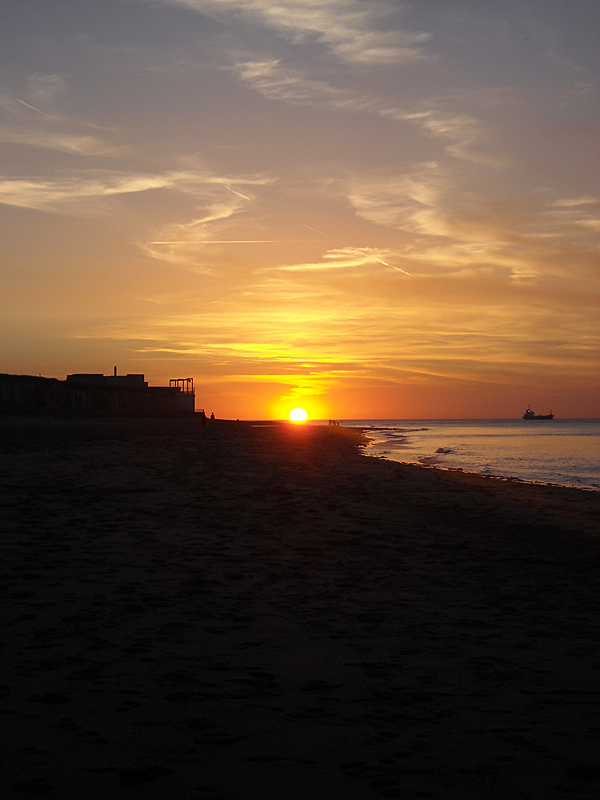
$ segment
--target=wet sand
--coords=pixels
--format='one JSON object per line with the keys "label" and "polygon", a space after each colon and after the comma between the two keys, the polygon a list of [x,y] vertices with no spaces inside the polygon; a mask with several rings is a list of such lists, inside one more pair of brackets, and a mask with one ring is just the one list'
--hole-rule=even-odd
{"label": "wet sand", "polygon": [[202,428],[193,421],[29,420],[0,418],[0,469],[4,602],[0,707],[3,723],[1,787],[3,797],[130,798],[181,800],[428,798],[487,800],[597,797],[600,784],[600,536],[600,493],[524,484],[398,464],[361,456],[353,433],[343,429],[215,423]]}

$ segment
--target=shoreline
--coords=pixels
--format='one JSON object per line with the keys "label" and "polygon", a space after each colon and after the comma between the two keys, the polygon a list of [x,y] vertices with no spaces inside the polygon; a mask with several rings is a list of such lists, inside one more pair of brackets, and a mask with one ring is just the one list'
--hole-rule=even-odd
{"label": "shoreline", "polygon": [[[600,484],[589,471],[590,464],[586,473],[582,472],[581,466],[575,468],[575,474],[561,473],[543,474],[548,471],[543,460],[526,464],[524,468],[514,468],[502,463],[502,456],[500,452],[491,456],[494,472],[490,472],[490,464],[486,464],[485,470],[477,471],[479,467],[474,463],[478,460],[477,454],[461,466],[440,463],[439,453],[457,455],[454,449],[441,449],[424,456],[422,451],[428,451],[423,443],[419,449],[413,443],[403,444],[371,436],[370,452],[364,454],[376,458],[382,458],[399,463],[411,464],[427,468],[438,469],[444,472],[461,472],[488,478],[546,486],[554,486],[596,492],[600,491]],[[367,436],[373,430],[380,430],[411,433],[397,428],[373,428],[361,427]],[[502,422],[518,423],[518,420],[467,420],[469,424]],[[452,425],[466,421],[436,420],[440,425],[441,436],[444,436],[444,425]],[[600,421],[595,419],[583,420],[559,420],[559,422],[588,422],[598,426]],[[407,457],[402,453],[406,450],[411,451],[411,456]],[[390,448],[380,454],[381,446]],[[584,461],[590,458],[588,454],[583,456]],[[527,472],[537,476],[529,477]],[[421,455],[416,455],[420,448]],[[417,432],[423,430],[418,427]]]}
{"label": "shoreline", "polygon": [[391,462],[444,473],[456,473],[486,480],[505,482],[511,482],[546,487],[553,487],[561,489],[572,489],[576,491],[596,493],[594,492],[600,492],[600,488],[591,486],[576,486],[569,484],[563,484],[546,481],[522,478],[514,476],[497,475],[490,473],[481,473],[473,472],[457,467],[443,467],[436,465],[426,464],[416,461],[401,461],[396,459],[392,459],[385,456],[371,455],[364,453],[365,457],[385,460]]}
{"label": "shoreline", "polygon": [[2,577],[9,597],[0,706],[8,723],[0,785],[6,797],[58,797],[228,800],[330,797],[336,800],[378,800],[383,797],[505,800],[509,797],[594,798],[600,778],[596,702],[600,666],[599,623],[600,494],[573,489],[512,482],[361,456],[355,429],[306,426],[198,425],[180,420],[78,421],[42,425],[0,425],[0,470],[4,555]]}

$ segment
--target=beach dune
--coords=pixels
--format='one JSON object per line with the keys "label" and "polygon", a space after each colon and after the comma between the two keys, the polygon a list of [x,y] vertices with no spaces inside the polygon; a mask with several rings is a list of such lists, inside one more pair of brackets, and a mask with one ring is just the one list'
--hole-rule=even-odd
{"label": "beach dune", "polygon": [[191,420],[62,420],[2,418],[0,464],[4,627],[0,697],[4,733],[0,787],[3,797],[114,798],[225,800],[242,798],[360,800],[383,798],[596,798],[600,784],[600,647],[598,641],[600,598],[600,493],[498,480],[388,462],[360,455],[361,435],[346,428],[216,422],[203,427]]}

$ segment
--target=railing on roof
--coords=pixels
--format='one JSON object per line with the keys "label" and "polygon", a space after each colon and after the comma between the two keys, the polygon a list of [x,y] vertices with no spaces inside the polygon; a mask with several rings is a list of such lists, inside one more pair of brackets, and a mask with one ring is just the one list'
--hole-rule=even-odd
{"label": "railing on roof", "polygon": [[176,379],[170,379],[169,384],[169,388],[179,388],[182,392],[187,393],[194,393],[194,383],[193,378],[180,378]]}

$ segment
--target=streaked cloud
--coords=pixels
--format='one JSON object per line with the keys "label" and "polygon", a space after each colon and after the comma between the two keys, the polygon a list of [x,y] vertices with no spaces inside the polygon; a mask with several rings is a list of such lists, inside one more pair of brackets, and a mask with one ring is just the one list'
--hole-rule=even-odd
{"label": "streaked cloud", "polygon": [[139,352],[178,355],[193,363],[200,357],[206,365],[207,374],[237,379],[269,380],[269,376],[287,375],[286,382],[296,384],[300,376],[318,394],[320,378],[329,386],[352,377],[396,383],[433,377],[496,383],[499,367],[516,378],[555,365],[571,376],[584,376],[592,365],[600,345],[600,334],[589,331],[583,349],[570,347],[585,315],[576,311],[558,320],[548,309],[540,308],[533,294],[509,311],[490,298],[485,307],[485,319],[470,303],[434,304],[435,314],[426,298],[411,298],[411,304],[400,308],[393,302],[366,297],[362,308],[342,296],[335,305],[317,303],[316,298],[278,310],[257,308],[250,298],[244,306],[236,302],[225,303],[201,314],[166,314],[127,325],[88,329],[87,337],[138,341]]}
{"label": "streaked cloud", "polygon": [[482,162],[496,167],[503,163],[501,158],[480,152],[474,147],[483,136],[483,125],[470,114],[441,109],[435,99],[421,103],[421,107],[411,110],[403,109],[385,99],[358,93],[350,89],[337,88],[322,80],[309,78],[301,71],[283,67],[279,59],[269,59],[262,61],[238,62],[232,69],[242,82],[269,99],[292,104],[325,107],[344,112],[369,114],[417,127],[430,136],[452,141],[445,149],[453,156]]}
{"label": "streaked cloud", "polygon": [[395,26],[392,12],[397,10],[394,6],[383,2],[362,3],[357,0],[281,0],[277,3],[270,0],[161,0],[163,4],[182,6],[203,14],[212,15],[222,18],[232,17],[253,25],[259,25],[275,32],[293,43],[314,42],[325,47],[338,58],[345,62],[368,65],[403,64],[425,57],[421,46],[431,38],[430,32],[411,31]]}
{"label": "streaked cloud", "polygon": [[230,191],[230,185],[245,186],[262,185],[271,179],[258,176],[219,176],[197,171],[173,171],[153,174],[90,170],[82,172],[73,172],[57,177],[22,179],[0,179],[0,203],[32,209],[78,215],[91,213],[104,207],[95,205],[94,201],[155,190],[169,190],[193,196],[196,200],[207,204],[205,214],[197,220],[174,228],[181,238],[190,230],[211,221],[226,218],[245,200],[240,192]]}
{"label": "streaked cloud", "polygon": [[458,190],[451,170],[443,168],[434,161],[414,166],[411,172],[392,175],[352,175],[329,184],[325,191],[338,192],[347,199],[358,216],[381,227],[395,229],[408,235],[405,246],[385,253],[385,260],[413,275],[432,276],[441,272],[458,277],[499,270],[516,282],[529,281],[546,274],[575,278],[589,274],[592,255],[583,229],[598,230],[598,218],[584,210],[587,205],[594,206],[595,198],[586,198],[586,203],[555,201],[548,205],[529,202],[527,213],[523,214],[523,205],[517,198],[511,203],[500,203],[485,194]]}
{"label": "streaked cloud", "polygon": [[[460,4],[357,0],[142,0],[91,4],[54,0],[32,17],[25,4],[13,4],[10,32],[0,32],[6,58],[0,92],[1,202],[4,208],[2,317],[5,371],[55,374],[108,369],[114,362],[159,384],[174,374],[191,374],[222,416],[270,416],[281,398],[317,395],[335,406],[330,416],[410,413],[404,399],[417,388],[411,413],[420,415],[431,397],[438,397],[437,411],[512,415],[531,399],[531,386],[574,398],[571,413],[598,407],[600,280],[598,269],[598,210],[593,20],[589,3],[575,15],[557,3],[494,6],[470,0]],[[452,391],[458,402],[451,408],[445,402]]]}
{"label": "streaked cloud", "polygon": [[46,130],[21,129],[4,127],[0,127],[0,142],[42,149],[59,151],[78,155],[91,156],[116,157],[120,158],[131,152],[130,146],[118,146],[105,142],[99,136],[70,134],[65,132],[53,132]]}
{"label": "streaked cloud", "polygon": [[593,219],[588,219],[576,220],[575,223],[576,224],[583,227],[589,228],[593,230],[600,231],[600,218]]}
{"label": "streaked cloud", "polygon": [[395,256],[391,251],[368,247],[342,247],[328,250],[323,254],[323,260],[315,263],[303,263],[279,267],[281,271],[295,272],[302,271],[330,270],[381,266],[399,269],[387,262]]}
{"label": "streaked cloud", "polygon": [[41,104],[48,104],[57,98],[67,92],[67,81],[64,75],[56,74],[45,74],[35,73],[29,76],[28,83],[28,95],[31,102]]}
{"label": "streaked cloud", "polygon": [[597,205],[600,201],[597,197],[588,196],[587,197],[571,198],[565,198],[554,201],[551,205],[560,208],[567,208],[588,205]]}
{"label": "streaked cloud", "polygon": [[[27,96],[33,102],[26,102],[12,93],[5,90],[0,92],[0,109],[3,113],[4,119],[0,126],[0,142],[24,147],[63,152],[77,156],[122,158],[132,153],[134,149],[131,145],[110,141],[112,131],[108,131],[101,126],[70,116],[58,113],[53,108],[53,100],[66,91],[65,81],[60,75],[34,75],[29,77],[30,89]],[[37,103],[45,106],[45,111],[33,104],[34,99]]]}

